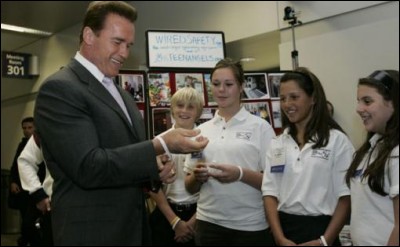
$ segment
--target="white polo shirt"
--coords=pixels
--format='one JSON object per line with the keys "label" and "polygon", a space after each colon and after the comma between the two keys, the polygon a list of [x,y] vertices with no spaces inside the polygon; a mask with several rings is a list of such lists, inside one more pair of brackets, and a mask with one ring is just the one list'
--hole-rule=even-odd
{"label": "white polo shirt", "polygon": [[[172,159],[175,164],[175,167],[177,174],[176,180],[173,183],[164,185],[163,188],[164,193],[168,200],[174,203],[178,204],[182,203],[187,204],[192,204],[197,202],[199,193],[192,194],[188,192],[185,188],[185,182],[184,180],[186,176],[186,172],[183,171],[186,158],[187,154],[172,154]],[[175,125],[170,129],[165,132],[168,132],[175,129]]]}
{"label": "white polo shirt", "polygon": [[[369,153],[366,154],[357,171],[357,175],[351,180],[351,194],[352,210],[350,231],[352,240],[354,245],[373,246],[381,246],[386,245],[394,226],[394,217],[393,198],[399,195],[399,145],[393,149],[389,159],[385,166],[384,177],[384,190],[388,195],[382,196],[372,191],[368,185],[367,177],[361,181],[361,175],[365,169],[377,156],[377,147],[372,154],[369,164],[368,159]],[[377,145],[377,141],[381,135],[375,134],[370,140],[371,147],[370,152]]]}
{"label": "white polo shirt", "polygon": [[263,196],[274,196],[279,200],[278,210],[289,214],[311,216],[328,215],[332,215],[336,207],[339,198],[351,194],[345,182],[345,174],[352,160],[354,148],[349,139],[344,133],[334,129],[330,129],[330,137],[327,146],[316,149],[312,149],[313,143],[306,143],[300,151],[297,144],[289,134],[289,129],[285,129],[284,133],[272,140],[267,155],[262,187]]}
{"label": "white polo shirt", "polygon": [[[240,111],[231,119],[227,122],[220,116],[217,111],[213,119],[199,126],[201,130],[201,134],[209,139],[209,143],[203,151],[203,159],[207,162],[211,162],[234,165],[260,172],[264,170],[265,156],[269,141],[276,135],[269,123],[259,117],[251,115],[243,106]],[[202,185],[197,206],[197,219],[205,221],[232,229],[247,231],[257,231],[266,229],[268,226],[266,222],[262,198],[261,191],[241,182],[221,183],[210,177],[209,181]],[[195,162],[186,162],[184,168],[190,171]]]}

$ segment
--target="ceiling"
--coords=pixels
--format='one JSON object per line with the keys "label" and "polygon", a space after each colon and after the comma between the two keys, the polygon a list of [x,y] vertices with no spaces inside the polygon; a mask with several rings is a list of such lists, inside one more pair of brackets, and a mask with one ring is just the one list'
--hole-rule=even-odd
{"label": "ceiling", "polygon": [[[73,2],[63,1],[1,1],[1,24],[7,24],[30,28],[54,33],[80,23],[87,7],[90,1],[77,1]],[[34,42],[43,37],[36,35],[6,31],[2,30],[1,41],[1,50],[14,51],[24,46]]]}
{"label": "ceiling", "polygon": [[[1,23],[26,27],[51,32],[57,32],[80,23],[87,7],[91,1],[11,1],[1,1]],[[279,68],[279,48],[280,36],[279,31],[272,32],[230,42],[226,44],[227,52],[227,56],[237,60],[244,57],[254,57],[255,61],[242,63],[246,71],[255,71],[275,69]],[[16,50],[43,37],[26,34],[22,34],[6,31],[2,31],[1,49],[11,51]]]}
{"label": "ceiling", "polygon": [[1,23],[26,27],[51,32],[57,32],[81,22],[86,9],[90,1],[13,1],[1,1]]}

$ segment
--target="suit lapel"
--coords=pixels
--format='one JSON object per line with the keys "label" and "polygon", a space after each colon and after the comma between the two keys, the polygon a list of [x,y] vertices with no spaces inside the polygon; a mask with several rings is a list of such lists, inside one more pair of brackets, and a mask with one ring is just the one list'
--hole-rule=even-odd
{"label": "suit lapel", "polygon": [[[125,114],[114,98],[100,82],[85,68],[78,62],[74,58],[70,64],[71,69],[77,73],[82,82],[88,85],[88,89],[93,95],[112,109],[117,112],[122,119],[125,123],[135,138],[140,138],[140,140],[145,140],[144,133],[140,133],[144,128],[143,121],[139,122],[142,118],[140,112],[136,109],[136,104],[132,98],[133,104],[130,103],[125,94],[118,85],[117,88],[122,97],[132,121],[132,126],[130,123]],[[132,109],[129,105],[133,105],[136,110],[132,110]],[[138,117],[136,112],[139,112],[139,119]]]}

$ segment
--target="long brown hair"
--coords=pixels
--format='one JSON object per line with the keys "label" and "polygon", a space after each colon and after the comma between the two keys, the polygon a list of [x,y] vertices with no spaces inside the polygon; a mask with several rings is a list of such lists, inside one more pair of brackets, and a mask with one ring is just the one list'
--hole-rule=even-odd
{"label": "long brown hair", "polygon": [[358,85],[364,85],[370,87],[375,88],[380,95],[387,101],[391,101],[394,109],[393,114],[386,124],[385,132],[378,141],[379,145],[375,145],[374,149],[377,148],[377,158],[370,163],[371,155],[375,150],[369,151],[371,147],[369,140],[376,133],[368,132],[367,137],[364,143],[356,152],[353,160],[346,174],[346,183],[350,186],[350,180],[355,176],[357,169],[365,156],[369,152],[367,160],[370,164],[362,175],[362,179],[368,179],[368,184],[371,190],[385,197],[388,193],[384,191],[384,176],[385,166],[387,162],[391,157],[391,153],[394,148],[399,145],[399,72],[394,70],[381,70],[373,72],[369,77],[360,79]]}

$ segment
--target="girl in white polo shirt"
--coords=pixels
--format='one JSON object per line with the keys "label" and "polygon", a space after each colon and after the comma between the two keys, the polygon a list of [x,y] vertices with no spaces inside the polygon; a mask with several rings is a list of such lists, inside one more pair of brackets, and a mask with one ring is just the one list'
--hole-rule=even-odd
{"label": "girl in white polo shirt", "polygon": [[325,93],[318,78],[306,68],[299,68],[292,72],[288,72],[281,78],[280,89],[281,108],[283,113],[282,117],[284,129],[283,134],[273,139],[267,152],[266,165],[262,187],[265,211],[277,245],[286,245],[303,244],[308,246],[317,245],[339,245],[338,235],[347,219],[350,212],[350,192],[344,180],[345,174],[351,162],[354,149],[350,141],[341,128],[333,119],[327,110]]}
{"label": "girl in white polo shirt", "polygon": [[346,176],[346,182],[350,184],[352,209],[350,232],[354,245],[369,246],[381,246],[385,245],[394,246],[399,246],[399,72],[392,70],[378,70],[367,77],[359,80],[357,96],[358,103],[357,110],[368,133],[366,141],[357,151],[354,159]]}
{"label": "girl in white polo shirt", "polygon": [[209,142],[202,154],[197,156],[198,163],[185,163],[186,170],[190,173],[185,182],[186,188],[193,193],[200,191],[197,207],[197,216],[195,240],[197,245],[216,245],[246,246],[259,245],[267,246],[272,244],[272,237],[269,233],[262,202],[262,196],[260,191],[265,160],[265,156],[269,141],[275,136],[273,129],[264,119],[250,114],[241,106],[240,99],[244,83],[244,74],[241,65],[229,59],[220,60],[211,73],[211,89],[214,98],[218,105],[218,110],[213,119],[199,126],[202,135],[208,138]]}

